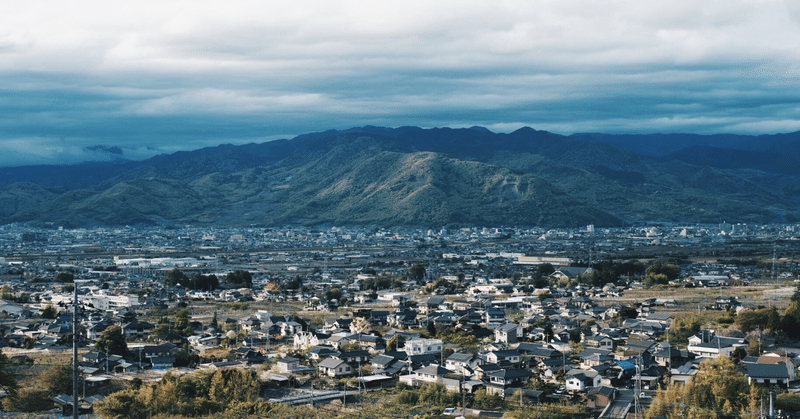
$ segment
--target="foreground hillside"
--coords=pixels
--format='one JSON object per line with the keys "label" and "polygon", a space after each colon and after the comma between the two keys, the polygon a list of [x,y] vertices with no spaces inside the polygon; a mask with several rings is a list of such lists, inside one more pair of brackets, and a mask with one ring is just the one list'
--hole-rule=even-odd
{"label": "foreground hillside", "polygon": [[569,227],[584,225],[615,226],[641,222],[766,222],[798,220],[800,182],[788,159],[771,172],[769,160],[762,152],[753,164],[741,161],[746,157],[737,151],[736,164],[704,163],[694,158],[691,149],[668,156],[654,157],[629,152],[606,143],[523,128],[511,134],[496,134],[482,128],[460,129],[381,128],[366,127],[304,135],[293,139],[240,146],[228,145],[155,157],[146,161],[0,169],[0,223],[21,222],[50,223],[67,226],[155,224],[275,225],[293,223],[310,225],[325,224],[407,225],[411,226],[510,225]]}

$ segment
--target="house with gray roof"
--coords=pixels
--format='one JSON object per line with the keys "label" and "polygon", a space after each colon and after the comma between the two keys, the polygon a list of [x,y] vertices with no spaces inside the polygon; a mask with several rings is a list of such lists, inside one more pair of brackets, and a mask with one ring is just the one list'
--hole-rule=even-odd
{"label": "house with gray roof", "polygon": [[766,385],[779,385],[788,387],[790,382],[790,376],[788,368],[785,363],[767,364],[746,364],[748,384],[752,384],[753,382]]}

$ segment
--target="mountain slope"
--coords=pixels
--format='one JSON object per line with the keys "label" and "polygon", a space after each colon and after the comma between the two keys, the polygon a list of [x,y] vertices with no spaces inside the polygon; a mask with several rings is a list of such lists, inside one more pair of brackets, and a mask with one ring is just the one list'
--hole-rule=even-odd
{"label": "mountain slope", "polygon": [[[145,161],[52,167],[45,170],[5,168],[3,173],[13,180],[0,181],[0,222],[49,222],[67,226],[150,224],[277,225],[288,223],[439,226],[480,225],[529,225],[559,227],[591,224],[607,226],[644,222],[794,221],[798,219],[800,176],[790,170],[771,171],[762,164],[736,165],[729,163],[738,152],[705,148],[688,149],[663,159],[627,152],[609,144],[524,128],[509,134],[495,134],[483,128],[440,129],[365,127],[300,135],[294,139],[239,146],[226,145],[156,157]],[[762,151],[763,156],[775,156],[772,151]],[[702,156],[729,156],[713,160]]]}

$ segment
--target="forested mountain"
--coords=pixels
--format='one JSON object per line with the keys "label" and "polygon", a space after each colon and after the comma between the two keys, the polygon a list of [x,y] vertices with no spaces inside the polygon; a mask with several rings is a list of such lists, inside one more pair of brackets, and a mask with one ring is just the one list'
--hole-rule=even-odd
{"label": "forested mountain", "polygon": [[736,147],[724,147],[712,137],[693,136],[690,145],[659,154],[640,152],[651,147],[641,142],[629,147],[630,137],[614,139],[604,134],[565,136],[524,128],[509,134],[497,134],[480,127],[465,129],[438,129],[365,127],[303,135],[287,140],[238,146],[226,145],[156,157],[142,161],[0,168],[0,223],[21,222],[50,223],[66,226],[157,224],[274,225],[294,223],[313,225],[501,226],[506,225],[561,227],[586,225],[615,226],[646,222],[792,222],[800,219],[800,173],[793,152],[779,153],[780,147],[792,147],[798,137],[788,134],[757,150],[743,152],[744,136],[737,136]]}

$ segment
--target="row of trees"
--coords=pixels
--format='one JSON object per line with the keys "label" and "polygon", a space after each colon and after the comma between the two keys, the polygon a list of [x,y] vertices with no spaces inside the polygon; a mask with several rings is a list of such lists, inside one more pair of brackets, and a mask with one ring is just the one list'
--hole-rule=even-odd
{"label": "row of trees", "polygon": [[773,335],[781,333],[790,338],[795,339],[800,339],[800,287],[799,285],[790,300],[791,301],[781,316],[776,307],[772,307],[741,311],[736,316],[735,323],[741,332],[747,333],[757,330]]}
{"label": "row of trees", "polygon": [[190,277],[185,274],[178,268],[174,268],[165,274],[163,280],[163,284],[168,287],[179,286],[187,290],[194,290],[211,291],[219,289],[223,286],[227,288],[251,288],[253,284],[252,276],[250,272],[245,270],[238,270],[228,273],[225,277],[222,283],[216,275],[206,275],[195,273]]}
{"label": "row of trees", "polygon": [[95,405],[95,411],[99,416],[113,418],[122,417],[134,419],[147,418],[160,414],[170,414],[194,417],[221,412],[239,412],[245,415],[256,415],[269,417],[274,405],[267,402],[258,402],[260,384],[254,372],[240,369],[225,369],[213,371],[203,370],[178,377],[169,373],[156,383],[151,385],[136,386],[111,394],[102,402]]}
{"label": "row of trees", "polygon": [[758,417],[760,406],[765,397],[768,399],[769,388],[755,385],[749,385],[746,378],[733,361],[725,356],[703,361],[700,369],[688,385],[673,384],[663,392],[658,392],[646,414],[645,418],[667,417],[674,418],[681,417],[695,419],[709,419],[721,417]]}

